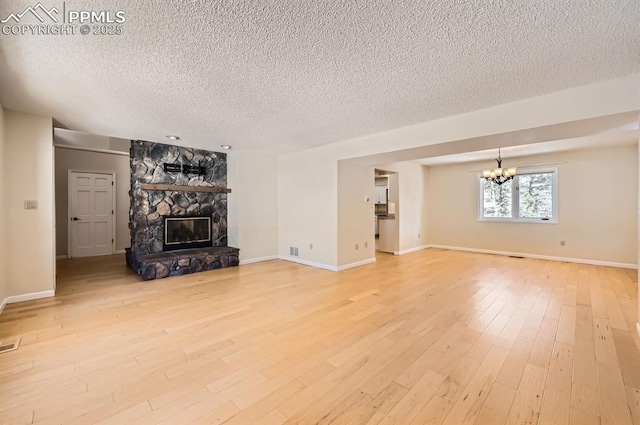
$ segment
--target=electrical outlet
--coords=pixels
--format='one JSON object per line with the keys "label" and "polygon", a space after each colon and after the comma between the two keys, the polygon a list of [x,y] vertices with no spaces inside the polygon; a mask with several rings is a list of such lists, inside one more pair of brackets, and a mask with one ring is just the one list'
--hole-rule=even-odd
{"label": "electrical outlet", "polygon": [[357,244],[355,244],[355,250],[358,250],[359,249],[359,245]]}
{"label": "electrical outlet", "polygon": [[364,245],[365,248],[369,247],[368,246],[368,242],[365,242]]}
{"label": "electrical outlet", "polygon": [[309,247],[312,251],[313,247],[313,243],[310,243],[309,246]]}
{"label": "electrical outlet", "polygon": [[38,208],[38,201],[36,200],[25,200],[24,203],[24,209],[27,210],[34,210]]}
{"label": "electrical outlet", "polygon": [[566,246],[564,245],[566,244],[564,240],[560,241],[560,245],[562,246]]}
{"label": "electrical outlet", "polygon": [[418,239],[422,238],[421,237],[421,233],[418,233]]}

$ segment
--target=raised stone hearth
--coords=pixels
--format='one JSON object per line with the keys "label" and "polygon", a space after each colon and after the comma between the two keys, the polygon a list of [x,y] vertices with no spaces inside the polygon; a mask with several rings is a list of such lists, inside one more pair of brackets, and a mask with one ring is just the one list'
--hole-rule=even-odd
{"label": "raised stone hearth", "polygon": [[[127,253],[127,262],[143,279],[147,280],[238,265],[238,249],[227,246],[227,193],[201,192],[215,188],[225,189],[227,184],[227,154],[142,141],[132,141],[130,159],[131,172],[130,211],[131,247]],[[164,253],[165,217],[184,217],[210,217],[211,230],[209,246]],[[205,172],[201,174],[191,174],[180,170],[192,170],[200,168]],[[165,168],[165,164],[174,166]]]}
{"label": "raised stone hearth", "polygon": [[210,247],[208,248],[199,248],[144,255],[133,258],[129,249],[127,252],[127,263],[133,269],[145,280],[159,279],[171,276],[176,276],[216,269],[235,266],[239,265],[239,250],[231,247]]}

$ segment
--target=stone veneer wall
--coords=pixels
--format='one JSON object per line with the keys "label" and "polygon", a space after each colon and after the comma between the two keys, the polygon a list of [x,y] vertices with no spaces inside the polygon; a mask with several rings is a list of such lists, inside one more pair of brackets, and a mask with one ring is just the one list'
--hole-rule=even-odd
{"label": "stone veneer wall", "polygon": [[[130,154],[131,174],[130,207],[131,250],[133,258],[162,252],[163,248],[164,216],[203,215],[212,216],[212,230],[213,246],[227,246],[227,194],[221,194],[175,191],[148,191],[141,188],[141,184],[150,183],[194,186],[227,187],[227,167],[226,154],[208,151],[142,141],[132,141]],[[206,167],[208,173],[204,176],[186,175],[179,173],[168,173],[164,171],[163,163],[171,163]]]}

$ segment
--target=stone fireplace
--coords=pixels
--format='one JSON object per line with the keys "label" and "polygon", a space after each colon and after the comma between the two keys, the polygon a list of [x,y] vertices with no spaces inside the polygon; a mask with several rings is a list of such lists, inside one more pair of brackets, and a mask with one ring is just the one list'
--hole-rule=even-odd
{"label": "stone fireplace", "polygon": [[131,248],[127,250],[127,264],[144,279],[148,280],[238,265],[238,248],[227,247],[227,198],[228,194],[226,154],[142,141],[132,141],[130,160],[131,167],[130,214]]}

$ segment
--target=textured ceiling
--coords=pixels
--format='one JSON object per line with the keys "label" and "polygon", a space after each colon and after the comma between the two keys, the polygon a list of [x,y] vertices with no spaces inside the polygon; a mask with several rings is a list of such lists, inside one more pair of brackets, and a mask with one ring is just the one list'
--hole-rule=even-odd
{"label": "textured ceiling", "polygon": [[[0,35],[0,101],[6,108],[53,116],[58,123],[70,129],[109,136],[164,141],[167,134],[178,134],[183,145],[213,148],[229,143],[237,149],[269,149],[282,153],[426,121],[640,71],[640,0],[560,1],[556,0],[430,1],[186,1],[66,1],[66,8],[93,10],[125,10],[126,16],[122,35],[30,36]],[[1,0],[0,19],[37,2]],[[61,6],[61,1],[43,1],[44,6]]]}

